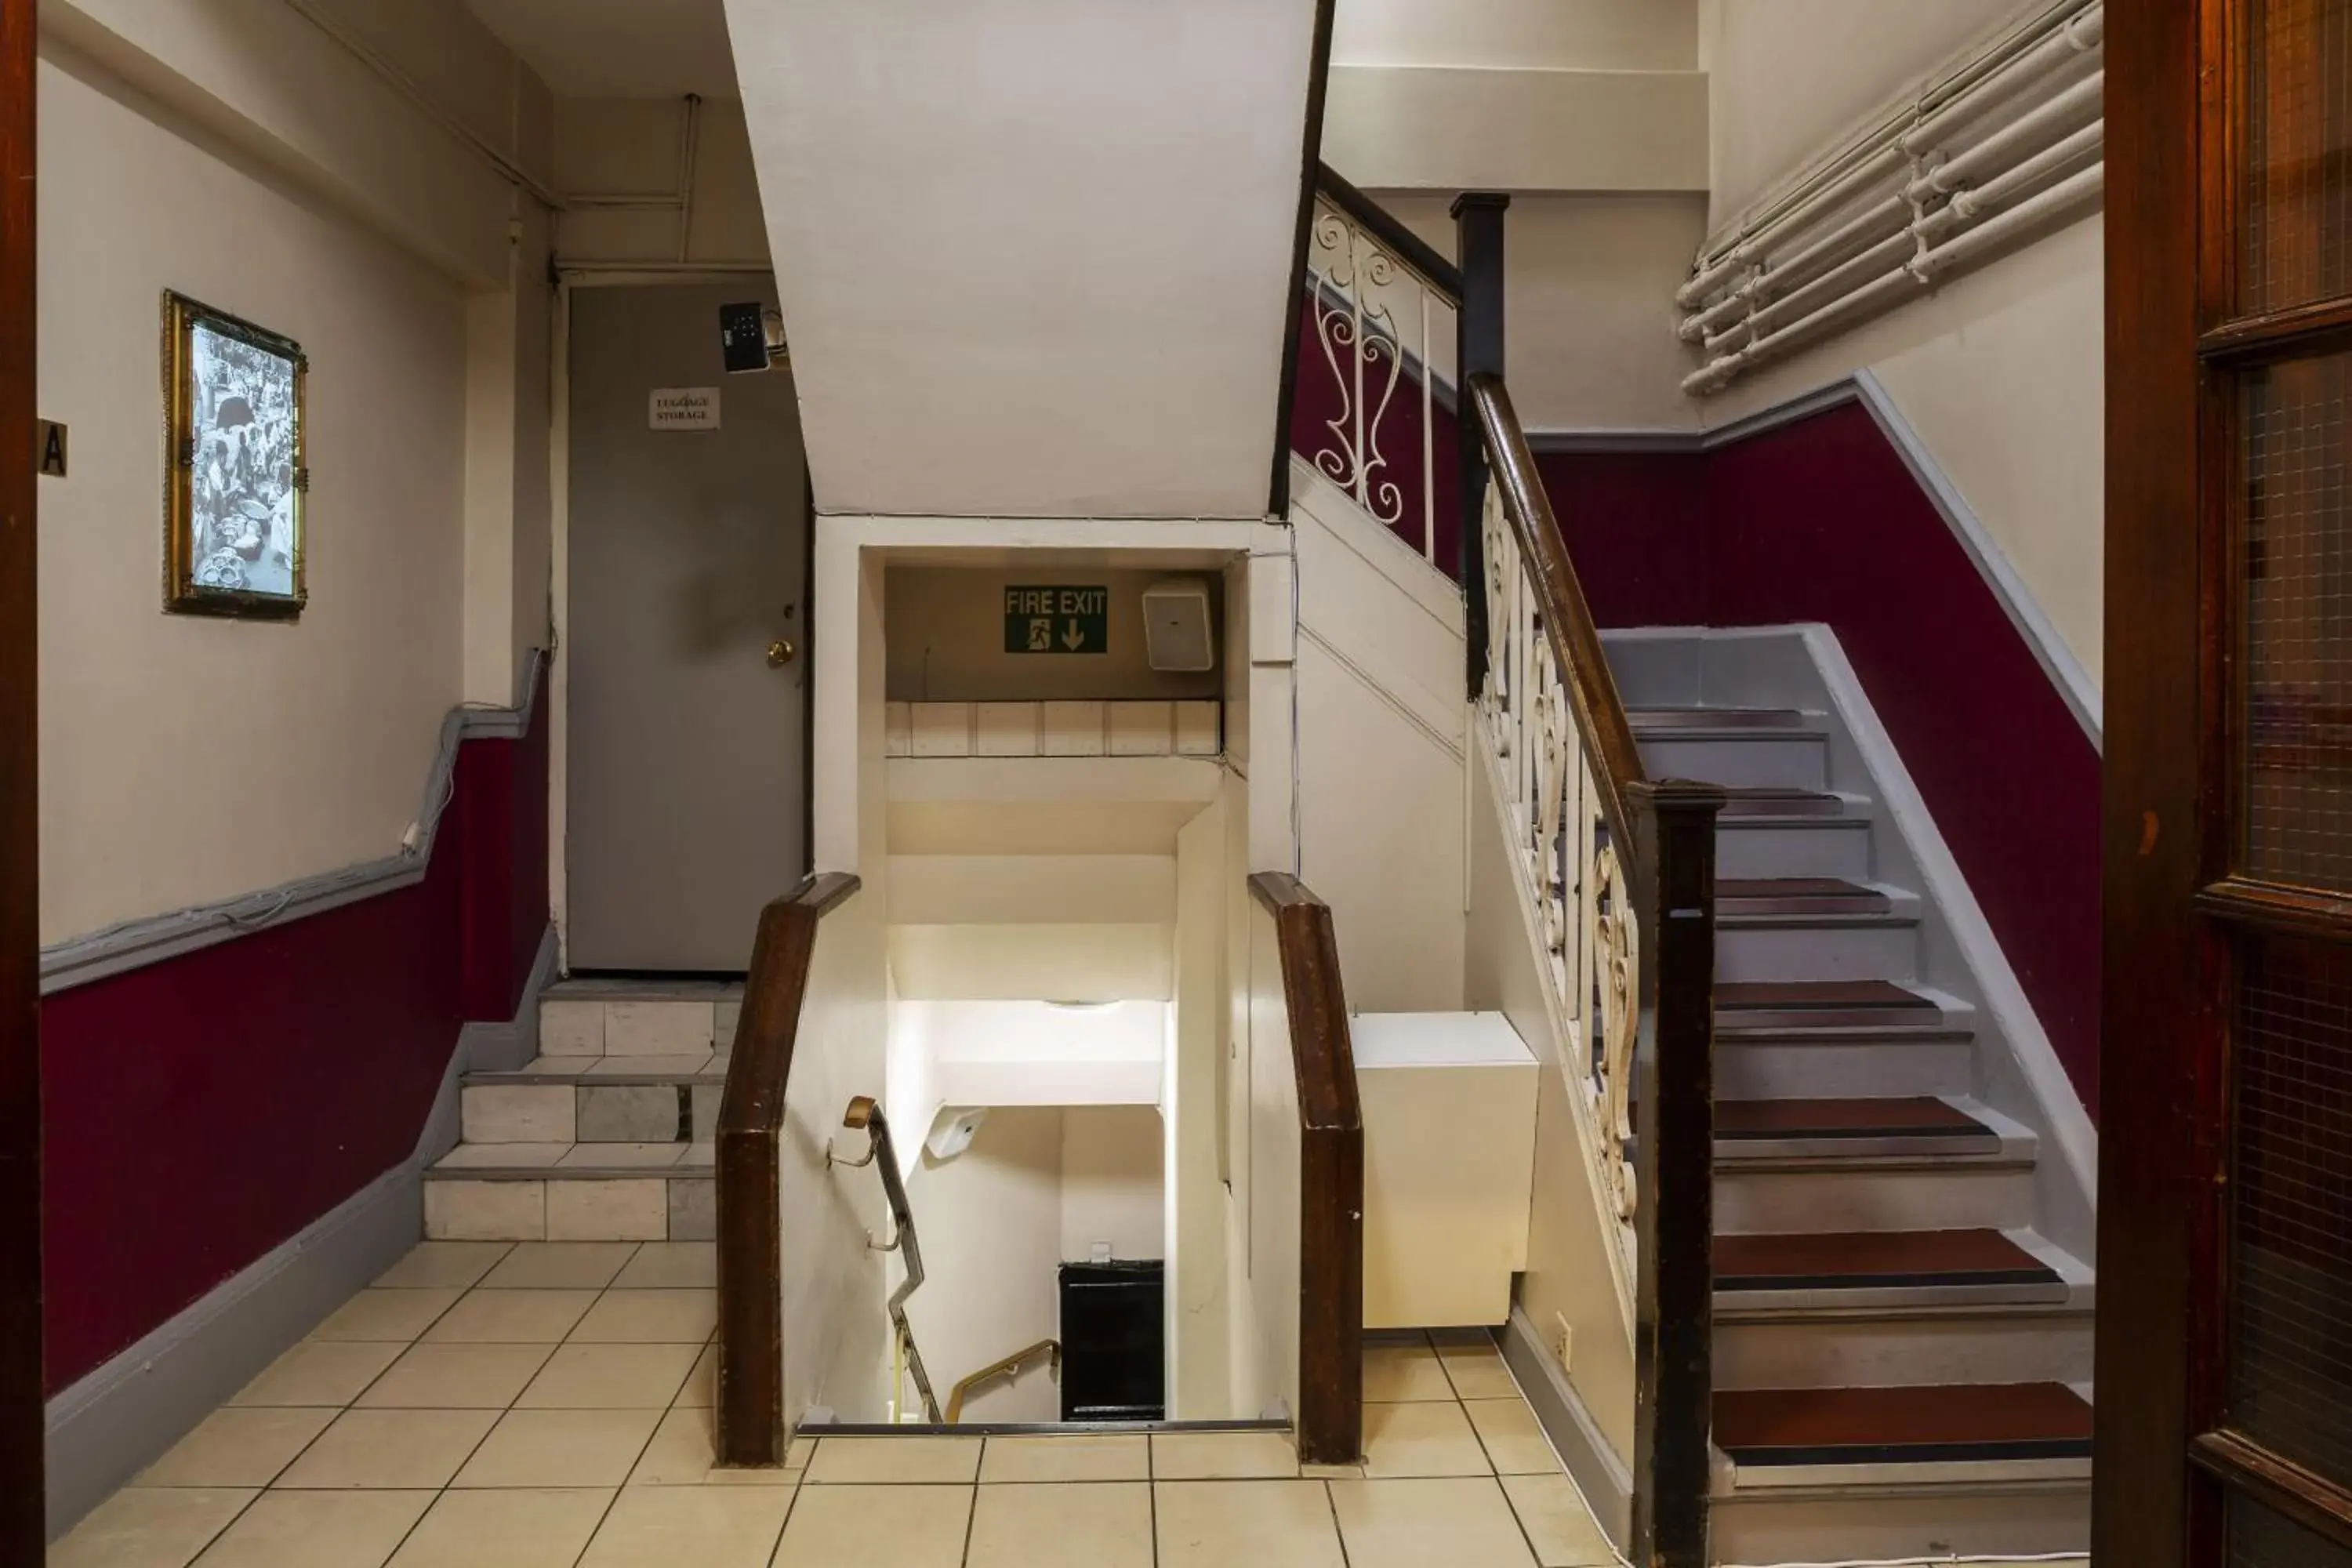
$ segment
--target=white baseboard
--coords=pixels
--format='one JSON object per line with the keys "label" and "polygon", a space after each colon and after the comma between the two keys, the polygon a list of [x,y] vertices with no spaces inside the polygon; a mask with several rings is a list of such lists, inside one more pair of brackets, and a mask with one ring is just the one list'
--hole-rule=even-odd
{"label": "white baseboard", "polygon": [[1544,1344],[1522,1309],[1515,1305],[1502,1336],[1501,1351],[1530,1407],[1613,1547],[1622,1555],[1629,1547],[1633,1481],[1630,1468],[1610,1445],[1579,1394]]}
{"label": "white baseboard", "polygon": [[459,1081],[465,1072],[509,1065],[519,1041],[526,1060],[535,1047],[540,994],[554,977],[554,939],[549,929],[514,1020],[465,1025],[446,1064],[441,1087],[415,1148],[407,1158],[47,1403],[46,1491],[49,1537],[54,1540],[161,1456],[231,1395],[414,1247],[423,1235],[420,1173],[457,1142]]}

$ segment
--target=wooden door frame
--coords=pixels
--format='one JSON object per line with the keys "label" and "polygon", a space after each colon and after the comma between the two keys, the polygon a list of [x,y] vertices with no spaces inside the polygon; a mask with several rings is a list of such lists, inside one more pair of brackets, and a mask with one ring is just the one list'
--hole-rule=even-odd
{"label": "wooden door frame", "polygon": [[40,1563],[46,1534],[42,1329],[37,844],[35,401],[36,397],[36,0],[0,0],[0,1563]]}
{"label": "wooden door frame", "polygon": [[2200,1121],[2198,1067],[2221,1016],[2206,989],[2205,931],[2194,902],[2209,857],[2204,769],[2212,703],[2200,693],[2211,621],[2200,549],[2198,310],[2200,181],[2199,6],[2180,0],[2111,0],[2106,28],[2106,440],[2103,853],[2103,973],[2093,1561],[2176,1568],[2185,1562],[2192,1343],[2207,1338],[2184,1283],[2209,1244],[2202,1234],[2212,1171],[2210,1152],[2191,1146]]}

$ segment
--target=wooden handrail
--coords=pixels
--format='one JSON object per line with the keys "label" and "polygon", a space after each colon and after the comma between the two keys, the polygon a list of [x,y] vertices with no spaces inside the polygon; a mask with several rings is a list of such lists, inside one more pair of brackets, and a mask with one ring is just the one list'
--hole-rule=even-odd
{"label": "wooden handrail", "polygon": [[1025,1347],[968,1375],[954,1385],[946,1408],[945,1425],[960,1424],[962,1408],[971,1391],[978,1385],[998,1376],[1009,1374],[1018,1370],[1041,1352],[1049,1352],[1049,1367],[1058,1368],[1061,1359],[1061,1345],[1059,1340],[1048,1338]]}
{"label": "wooden handrail", "polygon": [[1465,276],[1459,268],[1327,164],[1318,163],[1316,189],[1388,251],[1457,307],[1465,297]]}
{"label": "wooden handrail", "polygon": [[1296,1079],[1301,1131],[1297,1449],[1302,1461],[1314,1464],[1355,1464],[1362,1452],[1362,1287],[1363,1131],[1344,994],[1330,909],[1288,873],[1257,873],[1248,879],[1252,894],[1275,920]]}
{"label": "wooden handrail", "polygon": [[780,1188],[782,1139],[789,1080],[820,921],[860,889],[857,877],[835,873],[812,877],[762,910],[718,1121],[715,1154],[718,1275],[717,1458],[721,1466],[767,1468],[782,1465],[784,1452]]}
{"label": "wooden handrail", "polygon": [[1625,709],[1523,428],[1501,378],[1483,374],[1471,377],[1469,390],[1504,505],[1503,510],[1519,546],[1546,632],[1560,666],[1579,729],[1598,763],[1592,773],[1602,797],[1602,813],[1622,856],[1633,854],[1637,839],[1629,794],[1646,778]]}

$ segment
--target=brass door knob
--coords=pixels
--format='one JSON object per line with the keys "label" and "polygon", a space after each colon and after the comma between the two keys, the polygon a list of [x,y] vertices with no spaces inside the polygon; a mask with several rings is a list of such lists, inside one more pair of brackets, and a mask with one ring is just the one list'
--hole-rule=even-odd
{"label": "brass door knob", "polygon": [[780,638],[771,643],[768,647],[766,656],[768,664],[772,668],[782,668],[793,660],[797,653],[796,646],[791,640]]}

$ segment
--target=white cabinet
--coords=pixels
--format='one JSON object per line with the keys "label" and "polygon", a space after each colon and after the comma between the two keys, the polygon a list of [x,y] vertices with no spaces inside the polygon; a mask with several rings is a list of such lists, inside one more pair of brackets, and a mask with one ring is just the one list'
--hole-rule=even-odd
{"label": "white cabinet", "polygon": [[1349,1021],[1365,1136],[1364,1310],[1367,1329],[1495,1325],[1509,1317],[1512,1275],[1526,1267],[1539,1064],[1500,1013],[1360,1014]]}

